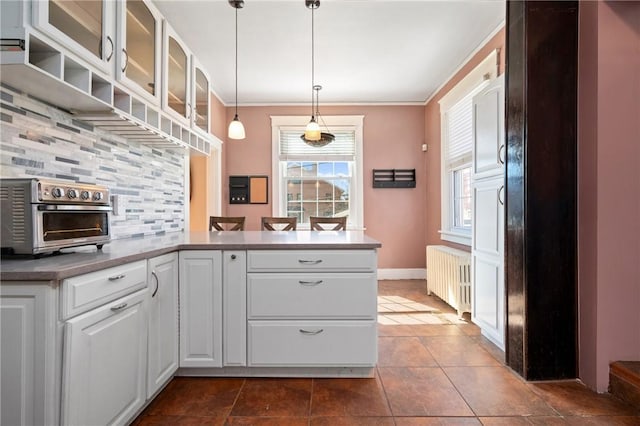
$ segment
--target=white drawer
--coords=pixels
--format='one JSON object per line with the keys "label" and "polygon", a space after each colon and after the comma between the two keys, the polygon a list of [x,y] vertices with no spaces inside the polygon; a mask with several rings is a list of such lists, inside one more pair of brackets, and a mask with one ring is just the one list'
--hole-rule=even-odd
{"label": "white drawer", "polygon": [[315,272],[326,271],[372,272],[376,270],[377,262],[376,250],[258,250],[248,251],[247,264],[248,272],[272,272],[305,271]]}
{"label": "white drawer", "polygon": [[250,366],[306,366],[310,367],[323,366],[375,366],[377,359],[377,333],[375,321],[249,321],[248,334],[249,343],[248,348],[249,358],[248,362]]}
{"label": "white drawer", "polygon": [[375,273],[278,273],[252,273],[247,275],[248,291],[247,295],[248,311],[248,317],[252,319],[286,318],[321,319],[325,318],[366,319],[376,319],[377,282]]}
{"label": "white drawer", "polygon": [[139,289],[146,287],[147,264],[146,260],[139,261],[78,276],[63,280],[62,285],[62,318],[66,319],[116,299]]}

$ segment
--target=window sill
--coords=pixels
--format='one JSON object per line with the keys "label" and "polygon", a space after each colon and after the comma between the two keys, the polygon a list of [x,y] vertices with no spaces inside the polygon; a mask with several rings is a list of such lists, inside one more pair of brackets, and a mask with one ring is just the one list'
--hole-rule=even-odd
{"label": "window sill", "polygon": [[456,232],[452,231],[439,231],[441,236],[441,240],[443,240],[459,244],[468,246],[470,247],[472,243],[471,233]]}

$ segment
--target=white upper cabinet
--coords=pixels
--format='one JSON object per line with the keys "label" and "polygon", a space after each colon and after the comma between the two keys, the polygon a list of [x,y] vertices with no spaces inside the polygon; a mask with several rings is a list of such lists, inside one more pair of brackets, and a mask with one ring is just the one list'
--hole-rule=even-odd
{"label": "white upper cabinet", "polygon": [[163,42],[164,55],[163,66],[163,85],[165,89],[163,95],[163,108],[169,113],[175,117],[188,124],[192,119],[191,89],[191,54],[180,38],[166,21],[164,21]]}
{"label": "white upper cabinet", "polygon": [[33,1],[33,26],[53,38],[65,47],[107,75],[113,75],[116,47],[115,37],[114,2],[105,0],[50,0],[48,1]]}
{"label": "white upper cabinet", "polygon": [[118,32],[117,43],[117,55],[116,75],[117,79],[139,95],[156,105],[160,105],[161,81],[160,83],[161,68],[162,18],[158,10],[148,0],[124,0],[117,3],[117,28]]}
{"label": "white upper cabinet", "polygon": [[193,95],[193,103],[194,109],[192,115],[191,126],[195,129],[205,133],[209,133],[210,129],[209,96],[210,92],[210,79],[206,72],[194,56],[192,59],[192,87],[191,92]]}
{"label": "white upper cabinet", "polygon": [[495,79],[484,89],[473,97],[473,174],[475,179],[492,176],[503,172],[505,156],[504,121],[504,73]]}

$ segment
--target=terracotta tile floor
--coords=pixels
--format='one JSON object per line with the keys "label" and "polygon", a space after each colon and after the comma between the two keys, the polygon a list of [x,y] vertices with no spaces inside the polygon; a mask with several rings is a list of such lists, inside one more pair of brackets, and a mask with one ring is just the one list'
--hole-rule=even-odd
{"label": "terracotta tile floor", "polygon": [[507,426],[528,425],[640,425],[640,408],[628,405],[608,395],[599,395],[590,391],[578,381],[527,383],[504,365],[504,354],[479,334],[479,329],[469,321],[468,313],[461,321],[452,309],[435,297],[426,295],[424,280],[381,281],[379,285],[379,363],[372,379],[253,379],[231,378],[175,378],[135,421],[134,425],[256,425],[261,426],[310,425],[314,426],[369,425],[503,425]]}

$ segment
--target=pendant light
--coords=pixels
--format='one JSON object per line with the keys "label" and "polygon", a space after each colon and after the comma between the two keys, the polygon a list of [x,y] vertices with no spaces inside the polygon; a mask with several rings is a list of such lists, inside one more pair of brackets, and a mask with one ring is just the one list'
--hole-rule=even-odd
{"label": "pendant light", "polygon": [[228,0],[230,5],[235,8],[235,116],[229,125],[228,132],[228,138],[238,140],[245,139],[245,130],[243,125],[238,116],[238,9],[243,8],[244,4],[244,0]]}
{"label": "pendant light", "polygon": [[[305,129],[305,131],[301,138],[307,144],[314,147],[321,147],[326,145],[334,140],[335,136],[328,132],[322,132],[320,126],[321,118],[319,112],[318,92],[323,88],[319,85],[315,85],[314,64],[314,12],[320,5],[320,0],[305,0],[305,4],[307,8],[311,9],[311,80],[312,91],[311,102],[311,118]],[[314,91],[316,103],[314,109]]]}

